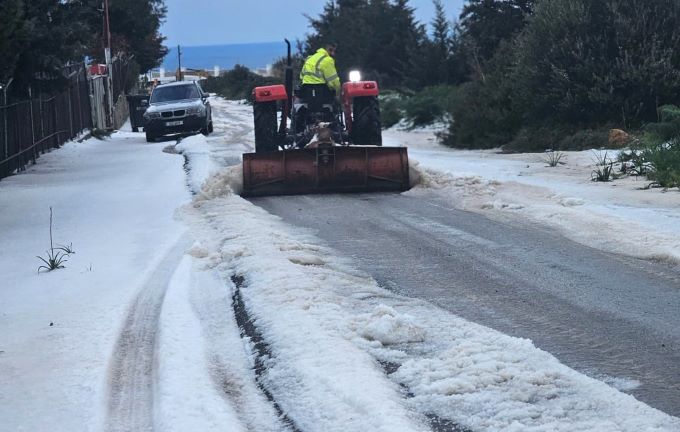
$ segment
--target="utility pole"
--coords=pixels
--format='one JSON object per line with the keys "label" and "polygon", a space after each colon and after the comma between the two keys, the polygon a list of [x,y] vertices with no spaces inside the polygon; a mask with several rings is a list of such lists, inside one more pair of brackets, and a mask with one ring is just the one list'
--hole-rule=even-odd
{"label": "utility pole", "polygon": [[113,105],[112,69],[111,42],[111,37],[109,15],[109,4],[108,0],[104,0],[104,27],[105,49],[105,57],[107,72],[107,78],[108,108],[109,125],[112,130],[115,126],[114,124]]}
{"label": "utility pole", "polygon": [[177,48],[178,52],[178,81],[183,81],[183,77],[181,63],[181,57],[182,53],[181,52],[181,48],[179,44]]}

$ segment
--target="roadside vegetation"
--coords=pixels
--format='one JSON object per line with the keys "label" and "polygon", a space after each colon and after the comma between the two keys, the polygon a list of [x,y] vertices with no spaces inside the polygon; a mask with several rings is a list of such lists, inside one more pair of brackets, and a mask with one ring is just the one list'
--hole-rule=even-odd
{"label": "roadside vegetation", "polygon": [[[30,87],[34,95],[40,93],[46,94],[63,88],[68,81],[64,74],[64,67],[70,64],[79,63],[87,56],[100,63],[104,63],[102,27],[102,0],[73,0],[65,1],[43,0],[3,0],[0,9],[0,84],[13,79],[8,96],[10,100],[28,98]],[[122,59],[127,66],[125,71],[119,71],[131,79],[115,79],[126,87],[137,81],[138,73],[158,66],[168,51],[163,45],[164,37],[158,32],[167,12],[163,0],[110,0],[110,10],[112,53],[114,57]]]}

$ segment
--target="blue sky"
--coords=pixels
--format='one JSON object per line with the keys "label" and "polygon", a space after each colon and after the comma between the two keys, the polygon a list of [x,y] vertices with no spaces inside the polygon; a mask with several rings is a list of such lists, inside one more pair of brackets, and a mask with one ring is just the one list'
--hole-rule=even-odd
{"label": "blue sky", "polygon": [[[290,39],[302,38],[309,31],[307,19],[302,14],[318,16],[323,9],[326,0],[165,0],[168,7],[168,18],[161,31],[168,39],[165,43],[170,46],[181,44],[186,46],[279,41],[286,37]],[[416,8],[416,18],[423,23],[429,23],[433,17],[434,9],[431,0],[410,0],[412,7]],[[443,0],[450,20],[458,16],[465,0]]]}

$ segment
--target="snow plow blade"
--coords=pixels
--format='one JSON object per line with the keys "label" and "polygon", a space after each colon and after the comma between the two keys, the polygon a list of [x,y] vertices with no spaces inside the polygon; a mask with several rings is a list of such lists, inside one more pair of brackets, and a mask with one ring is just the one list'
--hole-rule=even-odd
{"label": "snow plow blade", "polygon": [[243,155],[243,196],[249,197],[258,196],[325,193],[405,191],[409,189],[409,170],[407,149],[400,147],[346,146],[295,149],[280,151],[249,153]]}

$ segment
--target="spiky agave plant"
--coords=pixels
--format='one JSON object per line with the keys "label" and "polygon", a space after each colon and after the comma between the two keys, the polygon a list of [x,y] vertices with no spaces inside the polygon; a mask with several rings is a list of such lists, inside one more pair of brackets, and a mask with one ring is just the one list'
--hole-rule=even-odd
{"label": "spiky agave plant", "polygon": [[607,152],[605,152],[604,155],[600,154],[596,154],[596,169],[592,173],[591,177],[593,181],[602,182],[608,182],[613,179],[613,167],[614,161],[608,158]]}
{"label": "spiky agave plant", "polygon": [[63,265],[67,260],[66,258],[68,254],[62,250],[62,251],[59,250],[55,251],[53,244],[52,230],[53,212],[52,207],[50,207],[50,249],[46,251],[47,257],[36,256],[45,264],[38,267],[37,271],[39,272],[43,269],[49,271],[47,272],[66,267]]}
{"label": "spiky agave plant", "polygon": [[559,164],[563,164],[565,163],[561,161],[565,157],[564,153],[557,151],[551,150],[546,152],[545,162],[547,163],[549,167],[555,167],[559,165]]}

